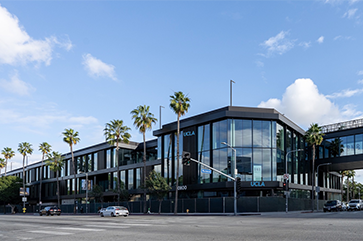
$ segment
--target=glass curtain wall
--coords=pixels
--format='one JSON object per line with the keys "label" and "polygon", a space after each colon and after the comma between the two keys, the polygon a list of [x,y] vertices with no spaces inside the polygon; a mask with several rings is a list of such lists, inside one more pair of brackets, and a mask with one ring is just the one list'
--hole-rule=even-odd
{"label": "glass curtain wall", "polygon": [[[210,126],[208,123],[207,125],[199,126],[198,129],[198,161],[210,166]],[[198,182],[201,183],[210,183],[210,174],[203,173],[200,171],[204,168],[200,165],[198,165]]]}
{"label": "glass curtain wall", "polygon": [[171,180],[172,154],[172,138],[171,134],[169,135],[165,135],[164,138],[164,178],[166,178],[169,185],[171,185]]}

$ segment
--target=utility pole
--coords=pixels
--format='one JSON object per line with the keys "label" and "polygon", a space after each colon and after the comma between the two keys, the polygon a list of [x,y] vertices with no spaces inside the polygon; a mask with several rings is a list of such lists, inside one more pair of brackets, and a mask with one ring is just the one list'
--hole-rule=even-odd
{"label": "utility pole", "polygon": [[230,106],[232,106],[232,83],[236,83],[232,80],[230,80]]}

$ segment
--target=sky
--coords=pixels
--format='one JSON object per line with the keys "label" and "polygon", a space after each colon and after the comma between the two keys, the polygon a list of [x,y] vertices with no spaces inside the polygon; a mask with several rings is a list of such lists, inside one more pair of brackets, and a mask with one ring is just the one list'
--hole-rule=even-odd
{"label": "sky", "polygon": [[[182,91],[191,99],[190,108],[184,118],[230,105],[230,80],[233,80],[233,105],[238,106],[275,108],[301,127],[306,130],[312,122],[322,125],[363,117],[363,104],[361,100],[363,91],[363,2],[358,0],[244,1],[98,1],[6,0],[0,2],[0,149],[11,147],[17,153],[10,161],[13,169],[22,166],[22,157],[17,151],[20,142],[30,142],[35,150],[28,160],[30,164],[41,160],[39,143],[48,142],[54,151],[69,153],[69,146],[61,140],[64,128],[72,128],[79,132],[80,142],[75,146],[76,150],[106,141],[103,133],[104,125],[114,119],[121,119],[131,129],[132,141],[142,142],[142,136],[134,126],[130,112],[140,105],[147,105],[158,120],[153,129],[159,129],[159,121],[164,124],[176,121],[176,116],[169,107],[170,95],[177,91]],[[363,172],[358,171],[356,180],[363,182]],[[152,131],[148,131],[146,139],[153,139]]]}

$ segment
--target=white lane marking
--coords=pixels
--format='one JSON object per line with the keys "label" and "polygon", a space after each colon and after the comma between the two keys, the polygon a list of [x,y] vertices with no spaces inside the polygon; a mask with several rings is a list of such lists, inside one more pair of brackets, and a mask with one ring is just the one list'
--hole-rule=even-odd
{"label": "white lane marking", "polygon": [[[111,229],[115,228],[117,227],[115,227],[111,225],[111,226],[104,224],[101,225],[85,225],[83,226],[90,227],[97,227],[101,228],[99,227],[104,228],[113,228]],[[119,226],[116,228],[129,228],[129,226]]]}
{"label": "white lane marking", "polygon": [[84,231],[106,231],[103,229],[99,229],[83,228],[67,227],[59,227],[61,228],[57,228],[55,229],[69,230]]}
{"label": "white lane marking", "polygon": [[59,235],[71,235],[75,233],[58,232],[52,231],[39,230],[35,230],[33,231],[29,231],[27,232],[36,233],[46,234]]}

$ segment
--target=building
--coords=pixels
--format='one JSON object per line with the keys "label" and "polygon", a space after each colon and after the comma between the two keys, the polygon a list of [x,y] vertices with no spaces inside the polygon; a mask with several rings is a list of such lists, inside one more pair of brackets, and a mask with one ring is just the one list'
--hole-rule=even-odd
{"label": "building", "polygon": [[[235,154],[236,158],[237,175],[242,179],[240,197],[282,197],[284,193],[283,183],[285,172],[289,174],[291,197],[296,198],[311,198],[312,165],[310,155],[303,137],[306,132],[284,115],[273,109],[228,106],[180,120],[180,150],[190,152],[192,158],[210,166],[226,174],[231,176]],[[75,160],[77,164],[75,181],[70,153],[63,155],[66,162],[65,168],[60,172],[60,196],[63,204],[72,204],[74,192],[78,200],[85,200],[85,190],[82,190],[82,181],[89,180],[91,186],[96,184],[102,187],[104,191],[105,201],[115,201],[116,194],[112,190],[116,188],[117,169],[115,160],[119,160],[121,181],[131,195],[131,200],[141,200],[143,192],[141,188],[143,165],[142,159],[143,153],[143,143],[130,142],[129,144],[122,143],[118,158],[115,154],[115,147],[105,143],[74,151]],[[182,152],[176,157],[176,138],[177,122],[163,125],[161,129],[155,130],[152,134],[158,138],[147,142],[147,173],[154,169],[164,177],[172,188],[171,193],[165,198],[172,200],[175,194],[175,188],[176,178],[179,178],[179,198],[184,199],[193,199],[228,197],[233,197],[233,183],[224,176],[214,172],[208,173],[202,167],[193,161],[189,166],[182,165]],[[321,198],[326,199],[340,198],[341,192],[340,175],[325,166],[320,169],[319,183],[321,187]],[[30,189],[29,204],[37,204],[39,200],[40,173],[41,163],[37,162],[26,167],[26,182]],[[42,199],[43,203],[53,203],[57,201],[55,173],[51,172],[47,167],[43,166],[43,178]],[[22,177],[22,167],[7,173]],[[176,176],[177,160],[179,161],[179,177]]]}

